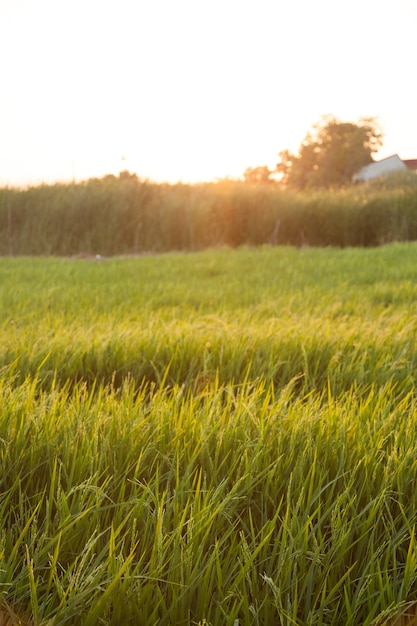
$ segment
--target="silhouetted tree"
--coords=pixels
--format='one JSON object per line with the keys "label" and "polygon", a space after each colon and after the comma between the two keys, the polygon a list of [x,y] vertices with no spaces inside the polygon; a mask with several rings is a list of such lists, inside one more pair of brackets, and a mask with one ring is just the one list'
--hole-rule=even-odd
{"label": "silhouetted tree", "polygon": [[313,126],[313,130],[307,134],[298,151],[298,155],[293,155],[286,149],[279,154],[280,159],[276,171],[282,175],[281,182],[286,185],[301,189],[312,187],[325,187],[340,186],[351,183],[353,174],[365,165],[373,161],[372,155],[381,147],[383,134],[375,118],[360,118],[359,123],[342,122],[331,116],[324,116],[320,122]]}
{"label": "silhouetted tree", "polygon": [[259,166],[252,168],[253,167],[248,167],[243,174],[245,182],[254,183],[262,183],[262,184],[275,182],[271,178],[271,176],[274,173],[266,166]]}

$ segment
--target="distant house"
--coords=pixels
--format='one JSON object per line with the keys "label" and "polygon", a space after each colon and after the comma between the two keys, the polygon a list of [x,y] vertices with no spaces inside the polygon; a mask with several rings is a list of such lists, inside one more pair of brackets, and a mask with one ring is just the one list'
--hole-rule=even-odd
{"label": "distant house", "polygon": [[403,161],[407,168],[411,170],[417,171],[417,159],[404,159]]}
{"label": "distant house", "polygon": [[[362,182],[366,182],[372,179],[391,172],[399,170],[406,170],[409,166],[396,154],[392,155],[379,161],[373,162],[363,167],[354,175],[352,179],[354,183]],[[417,168],[417,160],[409,160],[410,163],[416,163],[416,170]]]}

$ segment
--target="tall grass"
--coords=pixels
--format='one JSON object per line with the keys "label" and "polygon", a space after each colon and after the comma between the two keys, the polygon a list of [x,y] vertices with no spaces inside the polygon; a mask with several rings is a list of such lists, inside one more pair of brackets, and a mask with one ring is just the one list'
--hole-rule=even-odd
{"label": "tall grass", "polygon": [[296,399],[290,385],[276,393],[260,384],[237,389],[216,386],[192,397],[179,389],[138,394],[129,384],[120,391],[100,388],[94,394],[79,386],[70,393],[64,389],[41,393],[35,379],[15,389],[2,381],[1,396],[6,409],[2,411],[1,552],[0,586],[5,601],[32,614],[35,621],[53,624],[188,623],[239,624],[371,624],[415,597],[416,565],[415,555],[416,467],[415,459],[416,401],[413,393],[398,401],[393,386],[357,397],[353,391],[331,403],[318,396]]}
{"label": "tall grass", "polygon": [[176,624],[378,626],[417,599],[416,524],[416,455],[417,415],[414,353],[417,249],[412,243],[366,250],[259,248],[98,261],[79,259],[1,259],[0,266],[2,321],[0,387],[0,604],[14,615],[30,615],[35,624],[62,625]]}
{"label": "tall grass", "polygon": [[412,173],[404,178],[393,177],[365,186],[336,191],[299,193],[283,190],[277,185],[251,185],[237,181],[224,181],[210,184],[184,185],[155,184],[138,178],[123,172],[119,177],[109,176],[77,183],[35,187],[26,189],[0,189],[0,255],[60,255],[93,254],[110,255],[177,250],[199,250],[210,247],[270,244],[325,246],[373,246],[394,241],[408,241],[417,239],[417,215],[416,176]]}

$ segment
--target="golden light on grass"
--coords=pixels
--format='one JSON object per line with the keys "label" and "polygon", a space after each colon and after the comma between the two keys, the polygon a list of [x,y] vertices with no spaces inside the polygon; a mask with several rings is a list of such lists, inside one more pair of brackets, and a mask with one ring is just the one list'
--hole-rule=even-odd
{"label": "golden light on grass", "polygon": [[368,249],[330,249],[269,247],[107,260],[104,264],[53,258],[3,258],[0,264],[0,292],[4,322],[0,360],[0,522],[2,583],[8,602],[0,605],[0,626],[78,623],[88,626],[134,623],[259,624],[411,626],[417,623],[415,610],[417,478],[417,419],[415,321],[417,247],[415,243]]}
{"label": "golden light on grass", "polygon": [[403,612],[397,615],[382,623],[381,626],[417,626],[417,603],[413,603],[406,608]]}

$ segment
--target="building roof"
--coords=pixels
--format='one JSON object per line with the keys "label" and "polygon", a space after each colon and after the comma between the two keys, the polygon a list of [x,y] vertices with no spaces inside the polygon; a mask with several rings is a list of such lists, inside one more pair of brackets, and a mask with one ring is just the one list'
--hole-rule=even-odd
{"label": "building roof", "polygon": [[407,167],[408,169],[417,170],[417,159],[403,159],[403,161]]}
{"label": "building roof", "polygon": [[379,161],[375,161],[363,167],[353,175],[353,182],[367,181],[392,171],[402,169],[406,170],[406,165],[400,158],[397,153]]}

